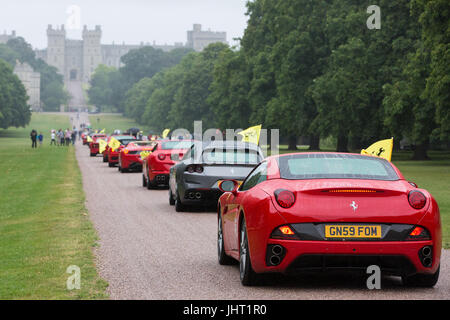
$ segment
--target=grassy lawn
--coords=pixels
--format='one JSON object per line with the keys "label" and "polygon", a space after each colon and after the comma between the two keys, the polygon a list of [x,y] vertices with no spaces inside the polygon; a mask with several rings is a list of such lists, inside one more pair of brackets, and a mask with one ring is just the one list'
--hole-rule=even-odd
{"label": "grassy lawn", "polygon": [[[65,128],[69,127],[68,116],[33,114],[31,125],[26,128],[0,130],[0,246],[1,250],[0,271],[0,299],[102,299],[107,298],[105,291],[108,284],[97,275],[92,250],[96,243],[96,234],[90,221],[84,204],[85,200],[80,173],[73,147],[62,147],[50,146],[49,131],[53,129]],[[70,265],[77,265],[81,270],[81,289],[68,291],[65,283],[70,275],[66,271]],[[32,150],[29,135],[32,128],[44,134],[44,142],[42,147]]]}
{"label": "grassy lawn", "polygon": [[113,132],[116,128],[123,132],[131,128],[135,127],[139,128],[147,135],[149,128],[145,126],[138,125],[133,119],[126,118],[118,114],[95,114],[93,115],[89,115],[89,120],[92,128],[102,130],[103,128],[107,129],[104,131],[109,134]]}

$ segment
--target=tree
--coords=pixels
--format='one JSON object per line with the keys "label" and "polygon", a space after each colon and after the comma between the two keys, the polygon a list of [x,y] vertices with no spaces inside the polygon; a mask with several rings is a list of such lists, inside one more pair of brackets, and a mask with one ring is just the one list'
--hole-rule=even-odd
{"label": "tree", "polygon": [[114,89],[116,85],[115,79],[120,76],[119,71],[113,67],[109,67],[105,65],[99,65],[92,76],[90,83],[90,87],[88,90],[88,94],[89,102],[94,105],[100,110],[104,109],[106,107],[117,107],[118,102],[115,98]]}
{"label": "tree", "polygon": [[12,126],[17,127],[24,127],[30,122],[31,114],[27,103],[28,97],[25,88],[17,76],[13,74],[13,71],[10,65],[0,58],[0,128],[5,129]]}

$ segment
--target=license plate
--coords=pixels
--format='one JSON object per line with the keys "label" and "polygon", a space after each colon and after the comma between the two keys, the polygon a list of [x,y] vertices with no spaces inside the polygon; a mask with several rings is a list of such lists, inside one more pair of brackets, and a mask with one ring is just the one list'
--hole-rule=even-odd
{"label": "license plate", "polygon": [[328,238],[381,238],[381,226],[377,225],[325,225],[325,237]]}

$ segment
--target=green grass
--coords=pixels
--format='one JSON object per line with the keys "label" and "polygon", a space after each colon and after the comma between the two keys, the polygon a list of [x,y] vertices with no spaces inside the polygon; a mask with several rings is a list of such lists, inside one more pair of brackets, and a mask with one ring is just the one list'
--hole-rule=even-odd
{"label": "green grass", "polygon": [[[102,299],[107,298],[105,291],[108,284],[97,275],[92,248],[96,245],[97,238],[84,204],[85,200],[80,171],[75,157],[74,148],[50,146],[49,131],[53,129],[65,128],[69,127],[68,117],[60,115],[33,114],[31,124],[28,128],[0,130],[0,246],[1,250],[0,271],[0,299]],[[65,272],[70,265],[78,265],[81,270],[81,289],[69,291],[66,287],[66,280],[71,275]],[[29,135],[32,127],[44,134],[43,146],[32,150]]]}
{"label": "green grass", "polygon": [[105,132],[109,134],[113,132],[114,130],[118,129],[123,132],[131,128],[135,127],[139,128],[147,135],[149,128],[146,126],[139,125],[132,119],[126,118],[118,114],[111,115],[109,114],[96,114],[94,115],[90,115],[89,118],[92,128],[101,130],[106,128]]}

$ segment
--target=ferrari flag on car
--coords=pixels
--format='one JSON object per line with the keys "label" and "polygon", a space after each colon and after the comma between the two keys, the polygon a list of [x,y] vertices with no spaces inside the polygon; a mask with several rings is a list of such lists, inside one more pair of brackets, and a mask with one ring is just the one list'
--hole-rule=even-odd
{"label": "ferrari flag on car", "polygon": [[115,150],[119,148],[121,144],[118,140],[113,137],[112,136],[108,144],[108,146],[113,150]]}
{"label": "ferrari flag on car", "polygon": [[162,138],[166,138],[168,135],[170,131],[170,129],[165,129],[162,133]]}
{"label": "ferrari flag on car", "polygon": [[106,147],[108,144],[105,140],[101,139],[98,140],[99,146],[99,153],[103,153],[105,151]]}
{"label": "ferrari flag on car", "polygon": [[86,139],[87,142],[93,142],[93,139],[88,135]]}
{"label": "ferrari flag on car", "polygon": [[253,126],[247,129],[237,133],[242,136],[242,142],[246,142],[253,143],[257,145],[259,144],[260,134],[262,126],[263,125],[256,125],[258,126]]}
{"label": "ferrari flag on car", "polygon": [[366,149],[362,149],[361,152],[362,155],[368,155],[377,156],[385,159],[389,161],[391,161],[393,146],[393,138],[389,139],[387,139],[378,141],[374,143]]}

